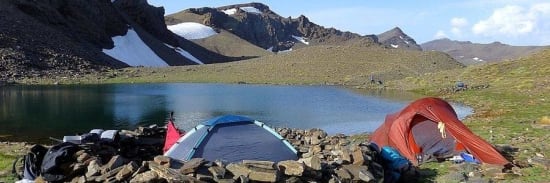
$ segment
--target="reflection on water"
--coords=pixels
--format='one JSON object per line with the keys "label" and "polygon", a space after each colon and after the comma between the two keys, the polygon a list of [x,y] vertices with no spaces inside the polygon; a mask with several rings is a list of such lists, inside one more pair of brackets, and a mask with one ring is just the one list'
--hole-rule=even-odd
{"label": "reflection on water", "polygon": [[[171,111],[175,112],[176,125],[182,129],[187,130],[201,122],[216,116],[228,114],[244,115],[264,122],[272,126],[300,128],[321,128],[332,134],[337,133],[344,133],[348,134],[374,131],[383,120],[386,114],[398,111],[411,101],[420,97],[409,93],[378,90],[379,91],[351,90],[325,86],[286,86],[252,85],[210,84],[162,83],[164,84],[128,84],[77,86],[12,86],[0,88],[0,140],[7,135],[10,139],[29,140],[39,140],[85,132],[95,128],[110,129],[131,129],[141,125],[157,124],[163,125]],[[461,117],[471,113],[469,108],[455,105]]]}

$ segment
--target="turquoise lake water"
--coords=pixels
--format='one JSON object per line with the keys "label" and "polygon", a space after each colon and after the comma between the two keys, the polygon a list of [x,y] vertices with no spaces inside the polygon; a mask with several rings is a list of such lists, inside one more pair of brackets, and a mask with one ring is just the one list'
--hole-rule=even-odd
{"label": "turquoise lake water", "polygon": [[[378,90],[374,91],[358,91],[330,86],[284,86],[262,85],[211,84],[169,83],[160,84],[135,84],[52,86],[16,86],[0,87],[0,140],[13,140],[42,141],[51,137],[60,138],[64,135],[87,132],[94,128],[109,129],[132,129],[142,125],[164,125],[170,112],[174,112],[176,125],[183,130],[191,128],[203,121],[219,115],[233,114],[246,116],[263,122],[274,127],[311,128],[320,128],[331,134],[339,133],[352,134],[374,131],[383,121],[386,114],[397,112],[413,100],[421,97],[402,92]],[[461,118],[472,113],[472,108],[454,104],[453,106]]]}

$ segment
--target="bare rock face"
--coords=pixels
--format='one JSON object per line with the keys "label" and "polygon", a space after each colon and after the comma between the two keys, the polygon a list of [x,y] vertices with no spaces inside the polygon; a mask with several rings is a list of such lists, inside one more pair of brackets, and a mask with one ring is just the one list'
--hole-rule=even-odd
{"label": "bare rock face", "polygon": [[[363,38],[368,39],[373,43],[377,41],[371,36],[361,36],[357,34],[349,32],[344,32],[331,28],[325,28],[312,22],[306,17],[302,15],[296,18],[288,17],[283,17],[270,10],[268,6],[260,3],[248,3],[246,4],[239,4],[214,8],[192,8],[173,15],[168,15],[165,19],[168,25],[191,20],[178,19],[185,14],[191,14],[195,17],[199,16],[201,20],[197,22],[219,29],[223,29],[228,31],[247,41],[265,49],[271,48],[275,52],[283,50],[287,50],[298,44],[305,44],[294,37],[302,37],[310,44],[328,44],[339,43],[358,38]],[[251,8],[255,8],[260,12],[250,12],[243,9]],[[224,11],[235,9],[233,14],[226,14]]]}
{"label": "bare rock face", "polygon": [[148,4],[146,0],[118,0],[113,3],[135,22],[141,26],[147,32],[163,42],[168,44],[177,46],[178,44],[172,33],[168,30],[164,21],[164,16],[165,12],[163,7],[155,7]]}
{"label": "bare rock face", "polygon": [[[170,65],[190,65],[195,63],[165,45],[165,43],[176,47],[182,47],[183,38],[176,38],[174,34],[167,29],[164,20],[164,9],[151,6],[144,0],[118,0],[113,2],[106,0],[89,1],[75,0],[30,1],[25,0],[5,0],[0,2],[0,63],[0,81],[15,80],[28,77],[78,77],[84,74],[102,71],[111,68],[118,68],[127,67],[128,65],[103,53],[102,49],[110,49],[114,47],[112,37],[125,35],[130,27],[136,31],[140,37],[156,54]],[[202,51],[197,49],[192,51]]]}
{"label": "bare rock face", "polygon": [[0,80],[8,78],[13,79],[25,77],[47,77],[53,75],[63,75],[71,77],[81,73],[95,72],[110,67],[119,68],[127,65],[103,54],[101,48],[112,44],[111,35],[122,34],[126,31],[126,25],[119,17],[115,10],[108,1],[69,1],[65,0],[47,1],[6,0],[0,2],[0,41],[1,45],[0,52]]}

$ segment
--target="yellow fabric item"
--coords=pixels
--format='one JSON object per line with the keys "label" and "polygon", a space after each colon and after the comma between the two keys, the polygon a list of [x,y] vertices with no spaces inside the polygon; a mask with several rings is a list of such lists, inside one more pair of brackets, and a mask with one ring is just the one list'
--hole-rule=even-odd
{"label": "yellow fabric item", "polygon": [[446,138],[445,124],[442,122],[438,122],[438,128],[441,134],[442,138]]}

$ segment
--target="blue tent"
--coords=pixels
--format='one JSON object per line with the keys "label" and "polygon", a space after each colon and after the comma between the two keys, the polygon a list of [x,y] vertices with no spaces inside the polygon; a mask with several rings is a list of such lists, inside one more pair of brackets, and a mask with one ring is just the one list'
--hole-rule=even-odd
{"label": "blue tent", "polygon": [[218,160],[222,160],[230,162],[237,162],[243,160],[263,160],[276,162],[286,160],[297,160],[297,151],[275,131],[263,123],[246,117],[231,115],[227,115],[214,118],[204,122],[190,130],[173,145],[165,154],[168,157],[185,161],[194,158],[203,158],[210,161]]}

